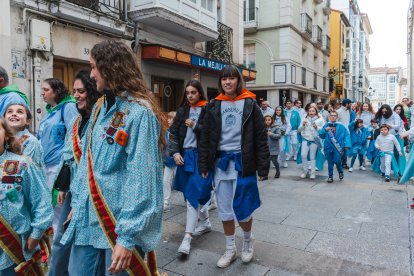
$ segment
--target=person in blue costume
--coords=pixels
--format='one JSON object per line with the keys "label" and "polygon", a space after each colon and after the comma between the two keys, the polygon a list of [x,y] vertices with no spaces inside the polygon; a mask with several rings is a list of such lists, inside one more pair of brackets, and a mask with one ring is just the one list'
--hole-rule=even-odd
{"label": "person in blue costume", "polygon": [[348,156],[352,157],[351,162],[349,169],[349,173],[353,171],[353,167],[357,156],[359,160],[360,170],[365,171],[366,169],[364,165],[364,157],[366,153],[367,149],[367,143],[371,138],[369,130],[365,127],[362,119],[356,119],[356,121],[350,123],[348,127],[351,139],[351,149],[347,152]]}
{"label": "person in blue costume", "polygon": [[[208,217],[208,208],[205,207],[201,208],[201,205],[206,205],[211,197],[212,183],[212,173],[206,180],[200,175],[197,164],[198,160],[198,155],[199,139],[203,125],[203,119],[207,102],[207,98],[200,83],[196,80],[191,80],[186,84],[181,106],[178,108],[176,116],[170,130],[169,152],[174,158],[177,168],[174,184],[174,189],[183,193],[187,206],[187,218],[185,234],[182,242],[178,250],[179,253],[186,255],[190,254],[192,235],[198,235],[211,230],[211,224]],[[196,230],[196,224],[200,216],[200,227]]]}
{"label": "person in blue costume", "polygon": [[[20,144],[14,136],[12,131],[7,125],[4,119],[0,117],[0,159],[2,174],[0,186],[0,200],[1,204],[0,213],[0,217],[1,225],[9,225],[9,233],[14,233],[7,238],[4,226],[1,234],[0,257],[0,275],[10,276],[14,275],[18,275],[15,270],[19,264],[23,265],[24,261],[30,260],[33,256],[39,256],[39,242],[45,230],[49,228],[53,217],[53,210],[51,204],[51,197],[46,185],[46,177],[43,169],[34,163],[27,157],[20,155],[21,149]],[[5,242],[9,242],[12,236],[16,237],[19,246],[19,250],[23,252],[23,259],[17,264],[10,254],[10,251],[17,255],[14,249],[8,247]],[[33,264],[39,272],[40,269],[38,257],[34,257],[36,262]],[[42,275],[40,274],[29,274],[32,275]]]}
{"label": "person in blue costume", "polygon": [[169,130],[173,123],[176,113],[175,111],[169,111],[167,117],[168,129],[165,136],[167,144],[167,149],[164,154],[163,159],[164,163],[163,182],[164,204],[164,212],[168,212],[171,208],[170,205],[171,191],[173,187],[177,166],[175,162],[173,157],[168,154],[170,131]]}
{"label": "person in blue costume", "polygon": [[402,148],[394,135],[390,134],[391,127],[386,124],[382,124],[380,128],[381,133],[377,138],[375,142],[375,146],[379,152],[376,159],[372,165],[373,170],[378,173],[380,172],[382,177],[385,177],[385,181],[388,182],[390,181],[390,177],[391,167],[394,171],[394,176],[398,178],[399,173],[399,169],[398,165],[394,156],[394,149],[396,148],[398,152],[399,156],[402,156]]}
{"label": "person in blue costume", "polygon": [[376,119],[372,119],[371,122],[371,128],[370,135],[371,137],[369,141],[369,145],[367,151],[366,157],[370,160],[371,164],[373,163],[378,153],[378,151],[375,147],[375,141],[378,136],[379,134],[380,136],[380,129],[378,125],[378,121]]}
{"label": "person in blue costume", "polygon": [[[378,121],[380,128],[384,124],[389,125],[389,133],[395,136],[402,149],[404,146],[404,141],[400,137],[400,133],[405,131],[404,127],[404,123],[398,114],[392,110],[388,104],[383,104],[378,110],[375,117]],[[400,177],[404,173],[406,164],[406,160],[404,151],[402,151],[402,155],[399,155],[397,146],[394,150],[394,156],[399,168],[398,171]]]}
{"label": "person in blue costume", "polygon": [[18,104],[12,104],[8,106],[5,112],[4,117],[8,125],[12,130],[14,132],[15,136],[22,145],[22,151],[23,155],[30,157],[34,163],[43,168],[44,166],[44,162],[43,149],[38,139],[29,131],[29,127],[32,120],[32,115],[28,108],[24,105]]}
{"label": "person in blue costume", "polygon": [[[399,182],[400,184],[404,184],[414,176],[414,149],[413,151],[411,147],[409,154],[406,167],[404,172]],[[412,122],[410,128],[408,131],[407,131],[400,134],[401,139],[402,138],[407,138],[411,141],[411,145],[413,145],[414,135],[414,125]]]}
{"label": "person in blue costume", "polygon": [[[71,185],[73,215],[70,223],[61,240],[62,244],[73,242],[69,265],[69,275],[108,275],[112,274],[127,275],[126,269],[133,269],[130,265],[133,259],[143,258],[144,252],[149,252],[155,249],[160,241],[163,209],[162,152],[165,145],[165,130],[162,124],[163,115],[153,96],[147,89],[135,55],[129,46],[119,41],[105,40],[95,45],[91,50],[90,62],[91,66],[91,78],[96,81],[98,91],[104,94],[97,102],[92,110],[90,122],[86,129],[82,142],[82,154],[79,165]],[[91,188],[98,189],[98,193],[88,192]],[[107,215],[103,218],[100,211],[105,211]],[[96,205],[98,197],[102,205]]]}
{"label": "person in blue costume", "polygon": [[328,177],[327,182],[332,184],[333,180],[333,173],[334,165],[336,165],[339,175],[339,179],[341,180],[344,178],[342,162],[342,155],[345,154],[345,148],[351,148],[351,142],[349,133],[346,127],[341,123],[337,122],[338,115],[337,111],[331,111],[329,117],[329,122],[325,124],[325,125],[319,133],[320,138],[324,139],[324,154],[326,159],[328,163]]}
{"label": "person in blue costume", "polygon": [[286,106],[285,111],[284,109],[284,114],[287,120],[290,124],[289,139],[289,143],[290,153],[286,155],[285,161],[284,159],[283,162],[283,167],[287,168],[288,166],[287,162],[286,161],[290,159],[291,155],[296,162],[297,155],[298,137],[298,129],[300,125],[301,121],[301,116],[299,112],[293,106],[293,104],[291,100],[286,100],[285,104]]}
{"label": "person in blue costume", "polygon": [[5,112],[7,107],[12,104],[19,104],[23,105],[28,108],[29,108],[29,101],[26,95],[26,94],[21,91],[20,90],[17,85],[10,85],[9,82],[9,78],[7,72],[4,68],[0,66],[0,113],[2,117]]}
{"label": "person in blue costume", "polygon": [[68,268],[71,249],[72,244],[70,243],[64,245],[60,243],[64,230],[63,225],[69,223],[71,216],[70,212],[71,208],[71,194],[70,190],[71,186],[70,184],[76,172],[81,152],[74,153],[74,143],[81,148],[82,140],[89,122],[91,111],[98,98],[101,94],[97,90],[95,81],[91,79],[89,71],[81,71],[76,74],[73,86],[73,95],[76,101],[76,106],[79,112],[79,116],[73,119],[66,134],[65,141],[65,146],[62,152],[61,159],[59,166],[59,173],[56,178],[54,186],[59,192],[57,202],[62,208],[62,212],[53,244],[51,258],[48,272],[48,276],[69,275]]}
{"label": "person in blue costume", "polygon": [[251,232],[253,221],[252,214],[261,205],[257,182],[257,175],[262,178],[268,176],[270,156],[267,140],[266,129],[260,108],[255,100],[256,96],[251,92],[244,88],[244,82],[237,66],[230,65],[222,69],[218,83],[220,94],[208,104],[203,122],[202,134],[199,144],[199,170],[204,178],[210,177],[212,171],[214,171],[214,182],[220,220],[222,221],[226,240],[226,250],[223,256],[217,261],[217,266],[221,268],[228,267],[236,258],[235,231],[235,220],[237,220],[243,232],[243,247],[241,258],[244,263],[248,263],[252,260],[254,251],[253,247],[254,239]]}
{"label": "person in blue costume", "polygon": [[308,169],[310,166],[310,179],[315,179],[316,177],[315,170],[316,172],[316,161],[318,155],[323,157],[319,157],[319,160],[322,160],[322,166],[318,166],[318,169],[323,169],[323,164],[324,158],[321,152],[322,145],[319,136],[319,132],[325,124],[323,117],[318,113],[317,108],[313,106],[309,106],[307,111],[307,115],[303,117],[301,125],[298,130],[301,136],[301,142],[299,148],[297,162],[298,164],[302,164],[302,174],[299,176],[303,179],[308,176]]}
{"label": "person in blue costume", "polygon": [[[75,104],[75,99],[70,95],[68,90],[60,80],[54,78],[44,79],[42,86],[42,95],[43,99],[46,103],[46,109],[47,113],[42,119],[39,126],[37,136],[42,146],[44,153],[44,161],[49,188],[52,192],[54,181],[57,174],[61,156],[64,145],[65,136],[70,126],[71,121],[79,115]],[[54,218],[52,226],[55,233],[57,232],[58,224],[61,212],[61,207],[56,204]],[[57,193],[53,192],[53,200],[56,200]]]}

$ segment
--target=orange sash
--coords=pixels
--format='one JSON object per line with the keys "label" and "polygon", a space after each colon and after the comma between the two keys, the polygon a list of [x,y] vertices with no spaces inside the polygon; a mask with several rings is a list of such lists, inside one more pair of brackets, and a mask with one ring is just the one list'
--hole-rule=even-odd
{"label": "orange sash", "polygon": [[41,254],[40,250],[36,251],[30,260],[26,261],[24,257],[23,252],[22,246],[20,238],[17,234],[5,219],[0,214],[0,247],[13,261],[17,266],[15,269],[16,275],[27,276],[34,276],[45,275],[39,265],[33,265],[38,262],[41,258]]}
{"label": "orange sash", "polygon": [[75,160],[78,164],[80,161],[80,159],[82,155],[82,150],[80,146],[80,139],[78,134],[79,124],[81,120],[81,116],[79,115],[74,124],[72,130],[72,145],[74,157]]}
{"label": "orange sash", "polygon": [[[100,110],[104,101],[104,97],[101,97],[96,104],[96,110],[93,118],[91,122],[91,126],[88,141],[87,153],[88,177],[88,186],[90,197],[94,207],[100,225],[112,249],[115,247],[117,236],[115,231],[116,225],[116,220],[111,211],[94,176],[92,155],[91,148],[92,131],[97,118],[100,112]],[[127,271],[129,275],[134,276],[142,275],[151,276],[159,275],[157,270],[155,253],[153,250],[147,254],[148,264],[144,261],[136,249],[133,249],[132,254],[131,263]]]}

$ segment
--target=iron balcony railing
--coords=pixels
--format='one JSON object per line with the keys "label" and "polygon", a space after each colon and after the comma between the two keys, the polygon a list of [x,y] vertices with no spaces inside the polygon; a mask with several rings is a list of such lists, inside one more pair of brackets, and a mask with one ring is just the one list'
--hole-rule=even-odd
{"label": "iron balcony railing", "polygon": [[219,35],[217,39],[213,41],[206,42],[206,53],[209,58],[214,59],[221,61],[225,63],[232,63],[233,41],[233,30],[229,27],[220,22],[217,22],[218,31]]}
{"label": "iron balcony railing", "polygon": [[330,43],[331,45],[331,40],[329,36],[328,35],[324,35],[323,44],[323,48],[328,52],[332,51],[331,50]]}
{"label": "iron balcony railing", "polygon": [[65,0],[68,2],[84,7],[103,14],[120,20],[127,21],[127,17],[126,14],[127,10],[126,5],[127,0]]}
{"label": "iron balcony railing", "polygon": [[301,16],[301,31],[310,36],[312,36],[312,18],[306,13],[302,13]]}

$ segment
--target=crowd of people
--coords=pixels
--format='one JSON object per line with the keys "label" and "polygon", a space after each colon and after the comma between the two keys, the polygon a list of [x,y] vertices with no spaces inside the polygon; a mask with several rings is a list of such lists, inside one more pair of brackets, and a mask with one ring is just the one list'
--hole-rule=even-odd
{"label": "crowd of people", "polygon": [[46,104],[46,114],[40,123],[36,137],[30,131],[32,116],[28,99],[15,85],[10,85],[7,72],[0,66],[0,167],[3,173],[0,188],[0,275],[43,275],[46,269],[50,275],[158,275],[155,251],[161,237],[162,215],[171,209],[171,190],[181,192],[187,209],[185,230],[178,252],[186,257],[190,254],[192,239],[212,230],[208,210],[215,205],[224,230],[225,248],[216,265],[221,268],[228,267],[238,257],[235,236],[236,220],[243,232],[241,252],[241,262],[250,263],[254,255],[253,214],[261,204],[258,181],[267,181],[271,164],[275,167],[275,178],[279,178],[291,159],[296,161],[301,179],[314,179],[324,168],[324,161],[328,163],[328,182],[332,183],[335,164],[341,180],[345,169],[352,173],[357,158],[360,170],[366,171],[367,163],[388,182],[392,173],[402,183],[413,177],[414,157],[405,158],[414,137],[414,127],[410,126],[413,103],[407,98],[393,109],[385,103],[375,114],[369,103],[354,103],[348,99],[343,100],[339,108],[320,102],[307,104],[304,109],[300,100],[288,100],[273,110],[266,101],[257,102],[255,94],[247,90],[238,68],[231,65],[223,68],[218,79],[219,94],[213,99],[208,99],[199,80],[192,80],[186,83],[180,107],[165,116],[147,88],[134,53],[122,42],[107,40],[97,44],[91,50],[90,71],[80,71],[75,77],[72,94],[59,79],[47,78],[42,82],[42,96]]}
{"label": "crowd of people", "polygon": [[[340,180],[344,178],[344,168],[353,173],[355,163],[358,158],[359,170],[366,171],[366,164],[369,163],[373,171],[379,173],[388,183],[391,178],[391,170],[398,182],[403,183],[413,176],[410,170],[406,169],[407,163],[405,152],[410,152],[413,139],[414,127],[411,127],[412,101],[405,97],[402,104],[397,104],[393,109],[387,104],[383,104],[376,113],[369,102],[362,103],[344,99],[339,106],[335,107],[328,103],[308,103],[303,110],[301,100],[286,100],[285,107],[279,106],[272,110],[267,101],[262,101],[260,106],[268,131],[268,143],[272,161],[276,170],[275,179],[280,177],[279,161],[286,168],[291,157],[301,166],[302,172],[299,177],[316,179],[316,171],[323,170],[323,165],[326,160],[328,164],[328,175],[327,182],[333,183],[333,169],[336,164]],[[408,166],[413,162],[408,158]],[[350,164],[348,167],[348,159],[350,159]]]}

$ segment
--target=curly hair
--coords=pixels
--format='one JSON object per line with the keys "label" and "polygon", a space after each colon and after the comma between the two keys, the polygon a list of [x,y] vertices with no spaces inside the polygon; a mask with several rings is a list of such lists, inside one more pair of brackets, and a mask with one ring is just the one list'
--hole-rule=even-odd
{"label": "curly hair", "polygon": [[86,97],[87,105],[86,110],[87,112],[91,112],[94,105],[98,99],[98,98],[103,95],[101,93],[97,91],[96,82],[92,79],[90,77],[90,72],[85,70],[82,70],[77,73],[75,77],[75,80],[80,80],[82,83],[87,93],[87,99]]}
{"label": "curly hair", "polygon": [[48,83],[56,96],[55,98],[55,102],[58,104],[67,96],[69,95],[69,91],[62,81],[58,79],[54,78],[48,78],[42,81]]}
{"label": "curly hair", "polygon": [[165,147],[165,118],[162,113],[159,105],[144,84],[143,76],[140,69],[135,55],[127,45],[120,41],[112,40],[105,40],[94,45],[91,51],[91,57],[95,60],[97,68],[100,73],[105,80],[109,89],[117,96],[121,96],[125,90],[130,95],[136,98],[146,100],[150,105],[150,107],[157,118],[159,122],[161,130],[159,141],[159,146],[162,151]]}
{"label": "curly hair", "polygon": [[396,106],[395,104],[393,111],[394,109],[394,113],[399,106],[401,109],[401,110],[400,114],[397,113],[401,119],[401,120],[406,121],[407,119],[404,113],[404,108],[402,104],[397,104]]}
{"label": "curly hair", "polygon": [[373,108],[371,104],[367,102],[364,102],[364,103],[360,105],[357,111],[357,114],[360,115],[363,111],[363,107],[364,105],[368,105],[368,112],[372,113],[373,115],[374,113]]}
{"label": "curly hair", "polygon": [[[189,80],[185,86],[185,89],[190,86],[194,87],[199,92],[200,96],[200,100],[208,100],[208,99],[202,87],[201,83],[197,80]],[[180,106],[188,105],[189,103],[186,94],[185,90],[184,93]]]}
{"label": "curly hair", "polygon": [[5,135],[4,148],[13,153],[21,155],[22,154],[21,149],[21,145],[18,140],[14,135],[12,130],[11,129],[7,124],[4,118],[0,117],[0,127],[4,129],[5,133]]}

